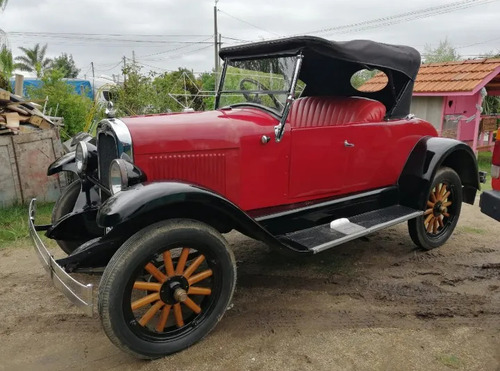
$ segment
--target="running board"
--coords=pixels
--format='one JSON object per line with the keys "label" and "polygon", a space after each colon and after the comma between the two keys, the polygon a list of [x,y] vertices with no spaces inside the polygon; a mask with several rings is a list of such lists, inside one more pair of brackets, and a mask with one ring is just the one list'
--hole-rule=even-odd
{"label": "running board", "polygon": [[369,234],[378,230],[404,222],[422,215],[424,212],[403,206],[396,205],[357,215],[346,219],[344,218],[335,220],[329,223],[298,231],[285,234],[278,237],[283,242],[289,242],[303,246],[312,252],[317,253],[322,251],[349,241]]}

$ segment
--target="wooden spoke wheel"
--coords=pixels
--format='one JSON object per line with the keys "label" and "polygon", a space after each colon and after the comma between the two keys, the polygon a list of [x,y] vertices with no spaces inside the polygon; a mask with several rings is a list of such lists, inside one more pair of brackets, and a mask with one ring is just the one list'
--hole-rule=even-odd
{"label": "wooden spoke wheel", "polygon": [[462,186],[461,181],[457,173],[452,168],[442,167],[437,172],[433,180],[430,192],[426,204],[423,215],[408,222],[410,236],[415,244],[425,249],[432,249],[440,246],[444,244],[452,234],[457,223],[461,211],[462,195]]}
{"label": "wooden spoke wheel", "polygon": [[446,230],[446,226],[451,222],[451,216],[447,209],[452,208],[453,202],[451,199],[450,185],[443,183],[439,183],[431,190],[429,198],[427,202],[427,208],[424,214],[425,218],[424,225],[427,233],[433,236],[437,236],[440,233]]}
{"label": "wooden spoke wheel", "polygon": [[102,278],[99,290],[99,311],[105,332],[113,343],[124,350],[141,358],[157,358],[184,349],[204,337],[219,321],[229,304],[234,290],[236,274],[234,258],[222,236],[211,227],[195,221],[185,220],[170,220],[155,224],[135,234],[119,249],[108,265]]}

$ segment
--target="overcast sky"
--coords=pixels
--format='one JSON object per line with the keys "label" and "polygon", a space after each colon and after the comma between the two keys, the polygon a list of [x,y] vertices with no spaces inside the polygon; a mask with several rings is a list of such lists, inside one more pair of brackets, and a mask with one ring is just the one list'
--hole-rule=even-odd
{"label": "overcast sky", "polygon": [[[33,47],[35,43],[48,44],[47,57],[55,57],[64,52],[72,54],[82,75],[91,76],[90,62],[94,62],[96,76],[103,74],[119,74],[123,56],[131,59],[134,51],[137,62],[143,65],[143,72],[151,70],[158,72],[185,67],[198,72],[211,70],[214,66],[213,34],[214,30],[214,0],[185,0],[181,1],[163,0],[10,0],[0,17],[0,29],[7,33],[8,42],[15,56],[20,54],[18,46]],[[410,1],[329,0],[286,1],[256,0],[219,0],[218,23],[223,45],[302,34],[311,34],[334,40],[369,39],[390,43],[410,45],[423,52],[425,44],[435,46],[446,37],[462,56],[471,58],[483,53],[500,50],[500,0],[416,0]]]}

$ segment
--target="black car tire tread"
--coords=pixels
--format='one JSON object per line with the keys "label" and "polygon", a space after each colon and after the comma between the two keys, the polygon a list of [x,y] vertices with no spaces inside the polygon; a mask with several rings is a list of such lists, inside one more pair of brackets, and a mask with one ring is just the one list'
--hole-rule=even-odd
{"label": "black car tire tread", "polygon": [[[51,220],[53,225],[61,218],[69,213],[73,211],[76,202],[81,191],[81,184],[79,179],[74,181],[64,188],[61,193],[54,206],[52,213]],[[70,254],[78,247],[86,241],[56,240],[57,243],[60,247],[65,253]]]}
{"label": "black car tire tread", "polygon": [[411,239],[416,245],[426,250],[430,250],[442,246],[449,238],[452,234],[455,228],[459,218],[463,196],[462,193],[462,185],[461,180],[457,173],[453,169],[446,167],[440,167],[436,173],[432,182],[431,189],[434,189],[435,185],[445,181],[455,188],[454,197],[453,201],[455,205],[453,218],[443,233],[436,237],[432,237],[427,234],[424,224],[424,217],[423,215],[408,221],[408,228]]}
{"label": "black car tire tread", "polygon": [[[122,350],[136,357],[144,359],[153,359],[177,352],[186,348],[205,337],[216,325],[220,320],[231,301],[236,283],[236,264],[234,256],[223,236],[216,230],[210,226],[195,220],[185,219],[172,219],[156,223],[139,231],[127,240],[113,256],[108,264],[100,282],[98,297],[98,310],[104,331],[112,342]],[[176,340],[151,342],[140,338],[132,332],[125,322],[122,306],[117,303],[123,303],[126,283],[130,278],[129,274],[136,268],[137,262],[158,252],[160,247],[167,241],[177,242],[182,240],[197,241],[209,247],[217,259],[217,264],[221,266],[223,283],[220,298],[206,319],[201,322],[193,331]]]}

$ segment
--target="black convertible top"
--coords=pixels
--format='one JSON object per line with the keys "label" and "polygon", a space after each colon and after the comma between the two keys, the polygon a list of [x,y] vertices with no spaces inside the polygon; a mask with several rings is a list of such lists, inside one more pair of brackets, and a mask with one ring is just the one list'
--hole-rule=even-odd
{"label": "black convertible top", "polygon": [[[299,36],[222,48],[219,54],[222,59],[248,59],[302,54],[304,58],[299,78],[306,83],[306,88],[302,94],[307,96],[322,95],[362,96],[378,100],[386,105],[388,118],[404,117],[409,113],[413,84],[418,72],[421,60],[419,52],[412,47],[399,45],[393,45],[366,40],[355,40],[342,42],[330,41],[322,38],[311,36]],[[353,88],[350,82],[352,75],[359,70],[366,69],[379,69],[387,75],[389,81],[386,87],[378,92],[363,92]]]}

